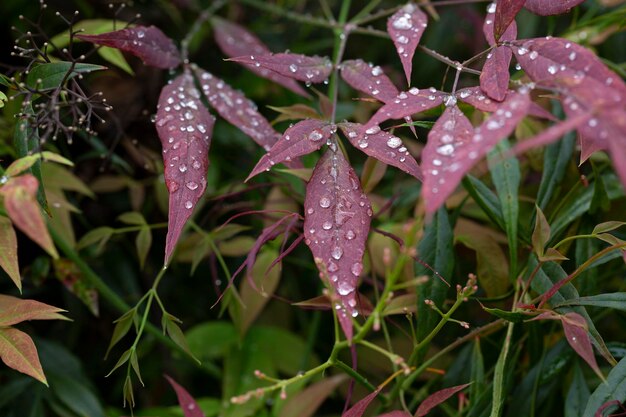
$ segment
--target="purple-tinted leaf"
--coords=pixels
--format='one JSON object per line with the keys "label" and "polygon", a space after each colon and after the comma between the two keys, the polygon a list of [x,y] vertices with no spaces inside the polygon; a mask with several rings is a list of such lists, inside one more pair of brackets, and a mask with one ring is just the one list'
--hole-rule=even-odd
{"label": "purple-tinted leaf", "polygon": [[522,8],[524,6],[525,0],[498,0],[497,3],[492,3],[488,8],[488,13],[490,13],[495,4],[495,8],[493,20],[493,29],[491,32],[496,40],[506,40],[504,41],[515,39],[516,35],[511,39],[504,35],[511,27],[515,26],[515,17]]}
{"label": "purple-tinted leaf", "polygon": [[469,383],[444,389],[436,392],[427,397],[420,405],[415,413],[414,417],[422,417],[427,415],[433,408],[442,403],[455,394],[461,391],[470,385]]}
{"label": "purple-tinted leaf", "polygon": [[245,96],[242,92],[235,90],[221,79],[202,69],[196,67],[195,72],[196,76],[200,83],[203,92],[210,104],[223,118],[246,134],[267,151],[275,144],[280,134],[274,130],[268,121],[259,113],[255,104]]}
{"label": "purple-tinted leaf", "polygon": [[167,263],[173,251],[185,224],[206,187],[206,177],[208,165],[208,151],[215,118],[210,115],[200,100],[200,92],[196,89],[191,73],[185,72],[162,89],[159,99],[159,106],[156,117],[156,128],[163,147],[164,175],[169,194],[168,231],[166,240],[165,261]]}
{"label": "purple-tinted leaf", "polygon": [[363,269],[362,259],[369,230],[372,213],[370,203],[362,190],[357,176],[341,152],[328,149],[318,162],[307,186],[304,206],[305,210],[304,233],[306,243],[310,248],[322,277],[327,278],[339,301],[335,306],[343,330],[349,340],[353,337],[351,317],[358,315],[356,291],[358,279]]}
{"label": "purple-tinted leaf", "polygon": [[[510,78],[509,67],[512,55],[511,51],[507,47],[497,46],[488,54],[480,76],[480,84],[483,91],[494,100],[501,101],[505,99],[508,90],[508,86]],[[483,32],[490,46],[496,46],[496,39],[494,36],[494,24],[498,25],[498,9],[494,10],[495,2],[488,7],[488,12],[483,27]],[[515,21],[513,20],[507,23],[507,29],[503,33],[500,40],[505,41],[511,41],[516,39],[517,35],[517,29]],[[501,7],[508,2],[504,2],[499,6]],[[511,16],[514,17],[517,11]]]}
{"label": "purple-tinted leaf", "polygon": [[407,92],[400,92],[394,99],[389,101],[376,112],[366,124],[367,128],[377,125],[389,119],[401,119],[416,113],[422,112],[438,106],[443,102],[444,98],[450,97],[444,93],[438,91],[433,87],[423,90],[413,87]]}
{"label": "purple-tinted leaf", "polygon": [[470,122],[456,106],[449,106],[430,131],[428,142],[422,153],[422,170],[424,177],[424,183],[422,191],[426,206],[427,213],[433,213],[455,189],[465,174],[470,170],[473,165],[501,140],[511,134],[517,125],[527,113],[530,103],[528,91],[524,90],[509,95],[505,101],[500,104],[500,108],[476,129],[472,129]]}
{"label": "purple-tinted leaf", "polygon": [[538,15],[545,16],[566,13],[572,8],[583,2],[585,0],[526,0],[525,7],[527,9],[533,13]]}
{"label": "purple-tinted leaf", "polygon": [[205,417],[204,413],[202,412],[194,398],[180,385],[170,377],[168,375],[164,375],[167,380],[170,384],[176,393],[180,407],[183,412],[184,417]]}
{"label": "purple-tinted leaf", "polygon": [[352,145],[366,154],[386,164],[394,166],[422,181],[422,176],[421,171],[416,161],[410,154],[400,138],[381,130],[378,126],[367,129],[362,125],[354,123],[342,123],[339,126]]}
{"label": "purple-tinted leaf", "polygon": [[533,137],[517,144],[514,149],[514,153],[521,153],[527,150],[535,147],[544,146],[559,139],[565,134],[583,124],[592,118],[592,114],[586,112],[558,123],[552,126]]}
{"label": "purple-tinted leaf", "polygon": [[[612,139],[609,143],[609,149],[614,169],[620,179],[625,190],[626,188],[626,114],[622,111],[621,113],[615,112],[615,116],[612,120],[612,122],[609,126],[610,131],[615,133],[610,133]],[[588,121],[591,122],[592,118]],[[626,260],[626,253],[625,255],[624,254]]]}
{"label": "purple-tinted leaf", "polygon": [[79,39],[100,45],[111,47],[128,52],[140,58],[147,65],[165,69],[177,67],[180,63],[180,54],[173,41],[164,34],[161,30],[154,26],[135,26],[135,27],[94,35],[76,35]]}
{"label": "purple-tinted leaf", "polygon": [[370,404],[376,397],[380,392],[383,386],[379,386],[376,390],[366,396],[356,403],[349,409],[342,414],[342,417],[362,417],[366,410]]}
{"label": "purple-tinted leaf", "polygon": [[320,83],[327,80],[332,70],[332,63],[327,57],[311,56],[289,53],[278,53],[276,54],[248,55],[230,58],[230,60],[236,62],[255,66],[259,68],[264,68],[290,78],[309,83]]}
{"label": "purple-tinted leaf", "polygon": [[387,31],[391,38],[395,46],[404,70],[408,84],[411,85],[412,60],[415,52],[428,21],[427,16],[419,7],[412,3],[409,3],[402,8],[390,17],[387,22]]}
{"label": "purple-tinted leaf", "polygon": [[259,161],[248,177],[246,181],[264,171],[268,171],[273,165],[286,161],[288,162],[300,156],[308,154],[322,147],[330,136],[336,132],[336,126],[324,121],[313,119],[307,119],[299,122],[286,130],[282,137],[275,144]]}
{"label": "purple-tinted leaf", "polygon": [[[230,58],[248,55],[264,55],[272,53],[265,44],[253,34],[243,27],[232,22],[214,17],[211,21],[213,25],[215,40],[218,45],[224,54]],[[249,64],[242,64],[248,69],[255,74],[279,84],[295,93],[308,98],[309,94],[292,78],[286,77],[268,69]]]}
{"label": "purple-tinted leaf", "polygon": [[355,89],[371,96],[383,102],[386,102],[395,99],[399,92],[395,85],[392,82],[384,73],[381,67],[365,63],[362,59],[344,61],[341,65],[341,76],[349,85]]}
{"label": "purple-tinted leaf", "polygon": [[[478,87],[470,87],[461,89],[456,92],[456,97],[460,100],[472,106],[481,111],[493,113],[499,108],[500,103],[492,100],[484,94],[482,90]],[[528,114],[535,117],[551,120],[557,120],[552,114],[536,103],[532,102],[529,108]],[[512,90],[508,90],[506,98],[515,91]]]}
{"label": "purple-tinted leaf", "polygon": [[588,326],[585,318],[577,313],[570,312],[560,317],[566,338],[571,347],[577,352],[601,379],[604,379],[596,361],[588,332]]}

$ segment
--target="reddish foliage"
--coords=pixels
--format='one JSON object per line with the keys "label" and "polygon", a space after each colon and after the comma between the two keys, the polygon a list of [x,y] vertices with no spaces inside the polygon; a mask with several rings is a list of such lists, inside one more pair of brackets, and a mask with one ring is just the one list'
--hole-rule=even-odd
{"label": "reddish foliage", "polygon": [[248,55],[230,58],[230,60],[236,62],[270,70],[287,77],[309,83],[321,83],[327,80],[332,70],[332,63],[327,57],[309,56],[299,54],[287,53],[279,53],[275,54]]}
{"label": "reddish foliage", "polygon": [[385,102],[392,100],[397,96],[398,90],[392,82],[384,73],[381,67],[365,63],[362,59],[350,60],[342,62],[341,67],[341,76],[349,85],[355,89],[371,96],[376,99]]}
{"label": "reddish foliage", "polygon": [[400,119],[439,106],[448,95],[438,91],[433,87],[426,89],[420,89],[413,87],[407,92],[401,92],[392,100],[388,102],[378,110],[366,124],[367,128],[377,125],[389,119]]}
{"label": "reddish foliage", "polygon": [[511,51],[506,47],[500,46],[496,46],[496,39],[503,41],[511,41],[516,39],[517,35],[517,27],[515,21],[508,21],[506,29],[494,36],[494,25],[498,25],[498,12],[502,5],[493,12],[493,4],[489,6],[488,11],[483,28],[484,35],[490,46],[496,47],[488,54],[480,76],[480,84],[483,91],[494,100],[503,101],[508,91],[510,78],[509,67],[512,56]]}
{"label": "reddish foliage", "polygon": [[534,13],[538,15],[544,16],[560,14],[568,12],[572,8],[583,2],[585,0],[526,0],[524,7]]}
{"label": "reddish foliage", "polygon": [[374,391],[366,396],[356,403],[349,409],[342,414],[342,417],[360,417],[363,415],[370,404],[376,397],[380,392],[383,386],[380,386]]}
{"label": "reddish foliage", "polygon": [[[498,2],[490,5],[488,9],[488,19],[490,18],[489,14],[494,13],[493,20],[493,28],[490,32],[495,40],[508,40],[506,34],[511,28],[515,28],[515,17],[522,8],[524,6],[525,0],[498,0]],[[493,9],[495,5],[495,11]],[[517,36],[513,36],[513,39]]]}
{"label": "reddish foliage", "polygon": [[462,385],[456,386],[440,390],[432,394],[423,401],[418,408],[415,414],[415,417],[422,417],[427,415],[433,408],[442,403],[455,394],[469,386],[471,384],[464,384]]}
{"label": "reddish foliage", "polygon": [[183,412],[184,417],[206,417],[202,411],[193,397],[180,385],[170,377],[166,374],[165,377],[172,387],[176,393],[178,400],[180,406]]}
{"label": "reddish foliage", "polygon": [[390,17],[387,22],[387,30],[395,46],[404,70],[408,84],[411,85],[412,61],[416,49],[427,25],[427,16],[421,9],[412,3],[409,3],[402,8]]}

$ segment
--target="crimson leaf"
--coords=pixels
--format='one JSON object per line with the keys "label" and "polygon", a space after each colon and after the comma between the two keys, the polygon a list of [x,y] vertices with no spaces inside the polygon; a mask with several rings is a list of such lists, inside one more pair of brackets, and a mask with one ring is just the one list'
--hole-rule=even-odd
{"label": "crimson leaf", "polygon": [[498,0],[498,3],[492,3],[488,8],[488,13],[495,12],[493,30],[491,32],[497,41],[502,38],[502,40],[511,40],[502,35],[510,29],[510,28],[515,26],[515,17],[522,8],[524,6],[525,0]]}
{"label": "crimson leaf", "polygon": [[[517,27],[515,21],[508,21],[506,31],[499,32],[494,38],[494,25],[498,25],[498,12],[505,3],[499,3],[494,15],[494,2],[489,6],[483,29],[484,34],[490,46],[496,47],[488,54],[480,76],[480,84],[483,91],[489,96],[495,100],[500,101],[504,100],[508,90],[508,86],[510,78],[509,69],[512,54],[508,47],[496,46],[496,38],[500,38],[503,41],[511,41],[516,39],[517,35]],[[500,13],[501,16],[507,13]]]}
{"label": "crimson leaf", "polygon": [[200,83],[203,92],[212,107],[226,120],[250,137],[267,151],[275,144],[280,134],[274,130],[264,116],[259,113],[255,104],[245,96],[242,92],[235,90],[221,79],[202,69],[196,67],[195,72],[196,76]]}
{"label": "crimson leaf", "polygon": [[248,55],[230,58],[229,60],[244,64],[253,65],[259,68],[264,68],[290,78],[309,83],[320,83],[327,80],[332,70],[332,63],[327,57],[309,56],[299,54],[287,53],[279,53],[275,54]]}
{"label": "crimson leaf", "polygon": [[425,399],[420,405],[414,416],[415,417],[422,417],[427,415],[433,408],[442,403],[455,394],[470,385],[469,383],[461,385],[443,389],[432,394]]}
{"label": "crimson leaf", "polygon": [[560,14],[568,12],[572,8],[583,2],[585,0],[526,0],[525,7],[527,9],[533,13],[539,15],[544,16]]}
{"label": "crimson leaf", "polygon": [[392,100],[388,102],[378,110],[366,124],[367,128],[377,125],[389,119],[401,119],[416,113],[422,112],[442,104],[444,97],[450,97],[438,91],[433,87],[423,90],[413,87],[407,92],[401,92]]}
{"label": "crimson leaf", "polygon": [[181,62],[179,53],[173,41],[155,26],[136,26],[132,28],[128,28],[96,35],[76,35],[79,39],[100,45],[111,47],[128,52],[140,58],[145,64],[159,68],[167,69],[177,67]]}
{"label": "crimson leaf", "polygon": [[275,144],[259,161],[248,177],[247,180],[270,168],[277,163],[285,161],[289,162],[299,156],[305,155],[321,148],[336,130],[336,126],[327,122],[315,119],[305,119],[287,129],[284,134]]}
{"label": "crimson leaf", "polygon": [[330,286],[334,289],[339,302],[335,305],[340,323],[347,338],[352,339],[352,327],[351,316],[358,315],[356,294],[357,282],[363,268],[362,259],[369,230],[372,213],[370,203],[362,190],[356,174],[341,152],[328,149],[318,162],[307,186],[304,206],[305,210],[304,233],[306,243],[310,248],[322,277],[328,278]]}
{"label": "crimson leaf", "polygon": [[412,3],[408,3],[389,18],[387,22],[387,31],[391,38],[395,46],[404,70],[408,84],[411,85],[412,60],[416,49],[427,24],[427,15],[418,7]]}
{"label": "crimson leaf", "polygon": [[[219,47],[225,55],[231,58],[246,55],[264,55],[272,53],[267,46],[251,32],[241,26],[229,21],[217,18],[213,18],[211,21],[213,25],[215,40]],[[309,94],[293,79],[279,74],[275,72],[259,66],[248,64],[243,64],[247,69],[256,74],[279,84],[295,93],[308,98]]]}
{"label": "crimson leaf", "polygon": [[208,151],[215,118],[210,115],[200,100],[200,92],[196,89],[191,73],[185,72],[161,90],[156,118],[156,128],[163,147],[164,175],[169,194],[168,230],[166,241],[165,260],[167,264],[185,224],[191,215],[193,209],[205,190],[208,164]]}
{"label": "crimson leaf", "polygon": [[383,102],[393,100],[399,92],[395,85],[392,82],[384,73],[380,66],[365,63],[362,59],[356,60],[348,60],[341,63],[341,76],[349,85],[355,89],[371,96]]}
{"label": "crimson leaf", "polygon": [[377,389],[360,400],[352,406],[352,407],[342,414],[342,417],[362,417],[366,410],[370,404],[376,397],[380,392],[384,386],[380,385]]}
{"label": "crimson leaf", "polygon": [[178,400],[180,406],[183,412],[184,417],[205,417],[204,413],[202,412],[194,398],[180,385],[170,377],[166,374],[165,377],[172,387],[176,393]]}
{"label": "crimson leaf", "polygon": [[[500,103],[492,100],[483,93],[482,89],[475,87],[462,88],[456,92],[456,97],[462,101],[472,106],[481,111],[488,112],[494,112],[498,110]],[[529,109],[529,115],[550,120],[555,120],[555,118],[552,114],[536,103],[532,102]],[[508,90],[504,100],[506,100],[510,94],[514,94],[514,90]]]}
{"label": "crimson leaf", "polygon": [[569,312],[562,316],[561,315],[561,320],[566,338],[571,347],[575,350],[578,355],[582,357],[598,376],[602,379],[604,378],[599,368],[595,358],[592,345],[589,336],[587,323],[584,317],[577,313],[573,312]]}
{"label": "crimson leaf", "polygon": [[352,145],[366,154],[382,162],[396,167],[422,181],[422,173],[416,161],[410,154],[400,138],[381,130],[377,125],[366,130],[362,125],[354,123],[341,123],[339,126]]}

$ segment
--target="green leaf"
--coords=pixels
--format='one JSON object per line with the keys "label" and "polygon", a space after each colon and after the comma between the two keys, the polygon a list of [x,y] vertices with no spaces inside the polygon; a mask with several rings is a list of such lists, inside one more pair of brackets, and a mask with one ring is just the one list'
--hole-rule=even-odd
{"label": "green leaf", "polygon": [[543,256],[545,246],[550,239],[550,226],[540,207],[536,205],[535,225],[532,236],[531,240],[534,253],[539,257]]}
{"label": "green leaf", "polygon": [[79,74],[92,72],[93,71],[106,69],[106,67],[98,65],[82,63],[75,63],[62,61],[60,62],[46,63],[35,66],[31,69],[26,78],[26,85],[31,88],[43,91],[58,88],[63,82],[72,78]]}
{"label": "green leaf", "polygon": [[16,160],[6,169],[5,174],[7,176],[15,176],[22,172],[30,169],[34,164],[40,160],[56,162],[64,165],[73,166],[73,162],[58,154],[47,151],[42,151],[33,154],[25,156]]}
{"label": "green leaf", "polygon": [[121,214],[117,219],[117,220],[123,223],[131,225],[137,225],[141,226],[147,224],[142,214],[137,212],[129,212]]}
{"label": "green leaf", "polygon": [[609,221],[596,225],[593,230],[592,234],[596,235],[609,232],[614,230],[624,225],[626,225],[626,222],[616,221]]}
{"label": "green leaf", "polygon": [[130,75],[134,77],[134,72],[126,60],[124,56],[120,50],[110,47],[100,46],[97,51],[100,56],[106,61],[118,67],[123,70]]}
{"label": "green leaf", "polygon": [[509,268],[508,261],[499,244],[493,237],[487,234],[467,234],[465,235],[457,235],[456,239],[476,252],[476,258],[477,268],[476,272],[480,287],[484,289],[488,297],[496,297],[505,293],[510,285],[509,278]]}
{"label": "green leaf", "polygon": [[484,361],[480,344],[480,338],[475,338],[472,349],[470,365],[471,373],[471,380],[472,384],[470,387],[470,398],[478,399],[480,395],[486,390],[485,381],[485,376]]}
{"label": "green leaf", "polygon": [[92,230],[87,233],[81,238],[77,244],[77,249],[82,249],[91,245],[99,242],[98,251],[102,249],[106,243],[114,233],[115,229],[106,226],[104,227],[100,227]]}
{"label": "green leaf", "polygon": [[99,417],[104,417],[105,415],[101,405],[93,392],[80,382],[64,373],[53,372],[49,372],[48,376],[52,393],[64,405],[76,415],[80,416]]}
{"label": "green leaf", "polygon": [[185,338],[184,334],[181,329],[175,322],[181,322],[178,318],[168,313],[164,313],[162,319],[162,324],[168,336],[192,358],[197,362],[200,363],[200,361],[193,354],[189,348],[188,344]]}
{"label": "green leaf", "polygon": [[0,327],[0,359],[9,367],[32,377],[48,386],[47,380],[40,363],[36,347],[32,339],[26,333],[11,327]]}
{"label": "green leaf", "polygon": [[110,342],[105,355],[105,359],[107,358],[112,348],[127,334],[131,327],[133,323],[134,319],[136,315],[136,310],[137,309],[133,308],[113,322],[116,324],[112,334]]}
{"label": "green leaf", "polygon": [[127,401],[128,403],[130,408],[134,408],[135,406],[134,391],[133,392],[132,380],[130,376],[131,375],[127,375],[124,383],[123,388],[124,406],[126,406]]}
{"label": "green leaf", "polygon": [[9,218],[4,216],[0,216],[0,266],[7,274],[21,292],[22,287],[21,283],[21,279],[18,261],[17,248],[17,238],[11,222]]}
{"label": "green leaf", "polygon": [[594,214],[598,213],[602,211],[608,211],[610,207],[610,199],[607,193],[603,178],[593,164],[592,165],[593,169],[596,179],[592,197],[589,210],[589,214]]}
{"label": "green leaf", "polygon": [[135,350],[132,351],[130,358],[130,363],[142,386],[146,386],[145,385],[142,380],[138,361],[137,355]]}
{"label": "green leaf", "polygon": [[557,261],[562,261],[570,259],[566,257],[557,250],[553,248],[547,248],[544,255],[539,257],[540,262]]}
{"label": "green leaf", "polygon": [[573,376],[572,381],[569,387],[565,401],[565,417],[577,417],[584,416],[584,410],[590,396],[590,392],[581,368],[577,361],[575,362],[573,368]]}
{"label": "green leaf", "polygon": [[514,158],[502,160],[507,152],[510,148],[506,139],[499,143],[488,155],[488,161],[492,179],[494,183],[501,206],[503,220],[508,240],[510,265],[509,274],[513,280],[517,273],[517,265],[518,249],[517,251],[519,206],[518,190],[521,176],[518,159]]}
{"label": "green leaf", "polygon": [[152,243],[152,234],[151,229],[147,226],[142,227],[137,235],[135,242],[139,260],[140,268],[143,269],[148,254]]}
{"label": "green leaf", "polygon": [[4,103],[9,100],[8,99],[5,93],[1,91],[0,92],[0,108],[2,108],[4,107]]}
{"label": "green leaf", "polygon": [[609,293],[592,296],[582,297],[565,300],[562,302],[555,305],[555,307],[570,306],[589,306],[610,308],[622,311],[626,311],[626,292],[617,292],[613,293]]}
{"label": "green leaf", "polygon": [[232,346],[238,342],[239,338],[237,332],[232,323],[223,321],[213,321],[197,325],[191,328],[186,332],[186,336],[190,349],[196,357],[202,360],[220,358],[226,355]]}
{"label": "green leaf", "polygon": [[111,375],[114,371],[127,362],[130,358],[131,354],[134,349],[132,348],[131,348],[127,350],[122,354],[117,362],[111,370],[106,376],[107,377]]}
{"label": "green leaf", "polygon": [[[626,399],[626,358],[623,358],[609,373],[606,383],[601,383],[591,395],[586,405],[584,413],[581,415],[588,416],[593,416],[602,405],[610,401],[615,401],[624,402]],[[614,411],[617,407],[613,406],[604,410],[604,415],[608,415],[610,411]]]}
{"label": "green leaf", "polygon": [[508,321],[513,323],[517,323],[525,321],[534,316],[533,314],[527,314],[529,313],[507,311],[496,308],[488,308],[483,306],[483,310],[490,314]]}
{"label": "green leaf", "polygon": [[466,190],[487,216],[487,217],[503,230],[505,229],[504,224],[504,220],[502,216],[502,212],[501,205],[496,195],[482,182],[478,179],[470,175],[466,175],[466,177],[462,180],[462,184]]}
{"label": "green leaf", "polygon": [[537,196],[537,204],[540,209],[545,210],[549,202],[558,190],[567,170],[568,166],[571,162],[575,144],[576,134],[574,132],[566,134],[563,139],[546,146],[543,157],[543,172]]}

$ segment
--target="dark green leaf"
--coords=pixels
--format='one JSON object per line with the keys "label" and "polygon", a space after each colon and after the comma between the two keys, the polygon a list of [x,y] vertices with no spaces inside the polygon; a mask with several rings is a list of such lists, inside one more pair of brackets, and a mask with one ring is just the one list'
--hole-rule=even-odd
{"label": "dark green leaf", "polygon": [[99,65],[80,63],[76,63],[61,61],[62,62],[47,63],[38,65],[32,68],[28,74],[26,80],[26,84],[31,88],[41,90],[45,90],[54,89],[60,86],[64,82],[82,73],[88,73],[92,71],[105,69],[107,68]]}
{"label": "dark green leaf", "polygon": [[609,293],[592,296],[582,297],[565,300],[554,307],[571,306],[589,306],[611,308],[623,311],[626,311],[626,292],[617,292],[615,293]]}
{"label": "dark green leaf", "polygon": [[496,308],[490,308],[482,307],[485,311],[497,317],[502,318],[510,322],[517,323],[527,320],[533,317],[534,315],[520,312],[515,312],[507,311]]}
{"label": "dark green leaf", "polygon": [[110,350],[127,334],[131,327],[137,310],[133,308],[113,322],[116,324],[112,334],[110,343],[108,347],[105,356],[105,360],[110,352]]}
{"label": "dark green leaf", "polygon": [[565,400],[565,417],[577,417],[584,416],[584,409],[588,401],[590,394],[590,392],[581,368],[577,361],[575,362],[573,368],[573,374],[572,381],[568,390],[566,399]]}
{"label": "dark green leaf", "polygon": [[171,339],[187,353],[188,353],[191,358],[193,358],[196,362],[201,363],[193,354],[190,350],[186,340],[184,334],[181,329],[175,322],[180,322],[180,320],[168,313],[164,313],[162,322],[163,322],[166,332]]}
{"label": "dark green leaf", "polygon": [[571,162],[575,144],[576,134],[573,132],[568,134],[561,140],[549,145],[545,149],[543,159],[543,172],[537,197],[537,205],[544,211],[548,204],[557,191],[564,176],[568,166]]}
{"label": "dark green leaf", "polygon": [[536,206],[535,225],[532,236],[531,240],[533,248],[534,253],[539,257],[543,256],[545,246],[550,238],[550,227],[542,211],[539,206]]}
{"label": "dark green leaf", "polygon": [[488,217],[492,221],[504,231],[504,221],[502,215],[501,205],[496,195],[481,181],[471,175],[467,175],[461,182],[464,187]]}
{"label": "dark green leaf", "polygon": [[[593,416],[598,409],[604,404],[610,401],[616,400],[623,403],[626,399],[626,358],[623,358],[609,373],[606,383],[601,383],[591,395],[586,405],[584,413],[581,415],[588,416]],[[608,415],[610,410],[615,410],[616,407],[610,407],[605,410],[604,415]]]}

